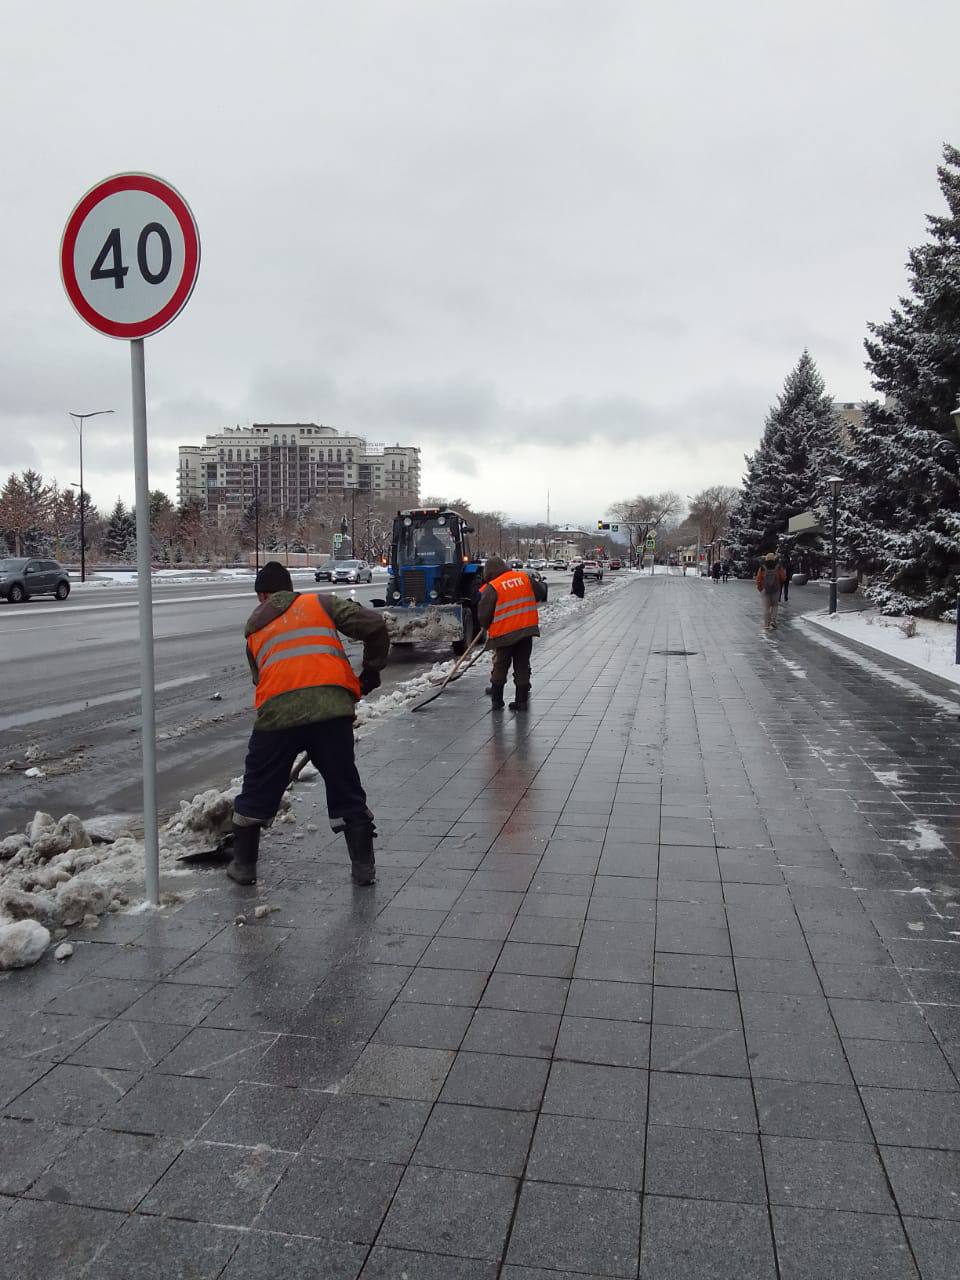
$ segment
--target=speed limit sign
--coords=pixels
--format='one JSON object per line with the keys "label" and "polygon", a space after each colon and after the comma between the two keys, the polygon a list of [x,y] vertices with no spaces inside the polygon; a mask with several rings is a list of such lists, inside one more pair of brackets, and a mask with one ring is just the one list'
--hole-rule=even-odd
{"label": "speed limit sign", "polygon": [[60,271],[69,300],[81,318],[101,334],[130,341],[141,684],[145,887],[148,902],[159,904],[159,841],[156,786],[156,727],[151,565],[150,509],[144,339],[164,328],[180,313],[192,293],[199,271],[200,241],[194,217],[182,196],[166,181],[144,173],[121,173],[98,183],[79,201],[67,220],[60,244]]}
{"label": "speed limit sign", "polygon": [[200,242],[194,217],[182,196],[169,183],[149,174],[127,173],[113,176],[95,185],[79,202],[68,219],[61,242],[60,263],[64,287],[75,310],[95,330],[115,338],[135,340],[154,334],[170,323],[184,307],[193,290],[199,270]]}

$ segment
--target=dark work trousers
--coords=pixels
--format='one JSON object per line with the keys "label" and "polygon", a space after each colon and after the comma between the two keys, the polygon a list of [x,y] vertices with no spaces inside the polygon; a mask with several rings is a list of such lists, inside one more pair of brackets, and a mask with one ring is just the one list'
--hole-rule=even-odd
{"label": "dark work trousers", "polygon": [[242,788],[234,803],[235,814],[265,823],[273,819],[277,813],[297,755],[305,751],[325,781],[328,813],[335,830],[342,830],[343,820],[369,817],[365,794],[355,762],[353,718],[339,717],[280,730],[251,732],[245,764]]}
{"label": "dark work trousers", "polygon": [[784,602],[788,602],[789,592],[789,577],[784,582],[782,586],[782,598]]}
{"label": "dark work trousers", "polygon": [[529,689],[531,682],[531,659],[533,636],[528,636],[508,646],[498,647],[493,650],[493,664],[490,682],[495,686],[505,685],[510,667],[512,662],[514,683],[518,690]]}

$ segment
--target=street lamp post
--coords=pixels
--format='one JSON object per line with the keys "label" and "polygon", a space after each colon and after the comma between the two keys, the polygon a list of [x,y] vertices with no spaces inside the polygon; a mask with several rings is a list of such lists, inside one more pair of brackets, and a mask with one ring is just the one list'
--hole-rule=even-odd
{"label": "street lamp post", "polygon": [[255,565],[257,573],[259,573],[260,565],[260,547],[259,524],[259,463],[254,476],[255,533]]}
{"label": "street lamp post", "polygon": [[843,479],[837,476],[830,476],[826,481],[832,500],[832,531],[831,554],[831,572],[829,606],[830,615],[837,613],[837,541],[838,519],[838,501]]}
{"label": "street lamp post", "polygon": [[[960,592],[958,592],[956,620],[955,664],[960,664]],[[960,436],[960,399],[952,412],[951,416],[959,438]]]}
{"label": "street lamp post", "polygon": [[83,482],[83,423],[86,419],[104,414],[114,414],[113,409],[82,413],[68,412],[73,420],[79,436],[79,457],[80,477],[79,486],[81,583],[85,582],[85,508]]}

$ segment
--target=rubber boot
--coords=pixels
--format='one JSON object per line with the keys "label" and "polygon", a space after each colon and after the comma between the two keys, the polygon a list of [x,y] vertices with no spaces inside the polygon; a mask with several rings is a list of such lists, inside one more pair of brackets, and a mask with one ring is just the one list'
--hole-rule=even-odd
{"label": "rubber boot", "polygon": [[513,711],[526,711],[528,708],[530,686],[516,687],[515,700],[509,704],[509,709]]}
{"label": "rubber boot", "polygon": [[227,875],[239,885],[250,885],[256,883],[258,852],[261,829],[261,825],[237,825],[235,822],[232,826],[233,842],[233,854],[232,859],[226,870]]}
{"label": "rubber boot", "polygon": [[353,882],[364,887],[375,883],[376,872],[373,842],[375,828],[372,821],[363,821],[353,825],[347,825],[343,830],[351,860],[351,871]]}
{"label": "rubber boot", "polygon": [[491,708],[496,710],[504,708],[504,685],[491,685]]}

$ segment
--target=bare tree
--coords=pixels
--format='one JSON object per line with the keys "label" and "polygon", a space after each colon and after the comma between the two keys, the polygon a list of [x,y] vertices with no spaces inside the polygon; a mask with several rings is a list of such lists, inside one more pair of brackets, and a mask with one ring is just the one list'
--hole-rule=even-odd
{"label": "bare tree", "polygon": [[728,532],[730,517],[740,492],[736,488],[726,485],[713,485],[702,490],[690,499],[690,519],[696,522],[701,542],[716,544],[723,540]]}
{"label": "bare tree", "polygon": [[649,533],[664,531],[677,523],[684,508],[681,496],[673,491],[663,491],[655,494],[637,496],[616,502],[610,508],[610,514],[628,524],[631,552],[631,558],[638,553]]}

